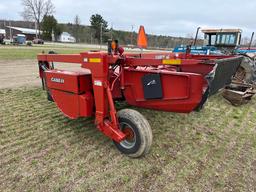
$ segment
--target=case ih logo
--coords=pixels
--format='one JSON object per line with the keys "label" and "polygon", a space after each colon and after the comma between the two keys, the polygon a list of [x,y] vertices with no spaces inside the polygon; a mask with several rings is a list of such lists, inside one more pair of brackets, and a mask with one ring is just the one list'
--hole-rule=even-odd
{"label": "case ih logo", "polygon": [[147,86],[154,85],[158,84],[156,82],[156,80],[154,80],[150,81],[148,84],[147,82]]}
{"label": "case ih logo", "polygon": [[61,83],[63,84],[64,83],[64,79],[52,77],[51,80],[52,82]]}

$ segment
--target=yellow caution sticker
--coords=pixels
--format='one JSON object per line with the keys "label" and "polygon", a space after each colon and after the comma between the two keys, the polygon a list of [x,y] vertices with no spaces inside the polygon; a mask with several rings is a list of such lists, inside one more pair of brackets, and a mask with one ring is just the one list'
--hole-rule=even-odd
{"label": "yellow caution sticker", "polygon": [[162,64],[167,65],[180,65],[181,64],[181,60],[179,59],[163,59],[162,62]]}
{"label": "yellow caution sticker", "polygon": [[89,58],[89,62],[92,63],[100,63],[101,62],[101,58]]}

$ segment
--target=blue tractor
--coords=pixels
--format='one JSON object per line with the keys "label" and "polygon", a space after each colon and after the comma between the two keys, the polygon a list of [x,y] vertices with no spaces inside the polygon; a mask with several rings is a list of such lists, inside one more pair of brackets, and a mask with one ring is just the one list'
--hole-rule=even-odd
{"label": "blue tractor", "polygon": [[197,38],[200,28],[198,26],[196,36],[192,44],[193,45],[182,46],[178,46],[172,51],[178,53],[183,53],[201,55],[239,55],[243,56],[243,60],[235,75],[231,84],[225,90],[223,96],[233,104],[242,104],[245,98],[249,99],[255,94],[256,72],[256,48],[251,47],[253,40],[254,33],[252,33],[251,39],[248,47],[242,47],[241,44],[242,29],[202,29],[201,32],[204,33],[204,46],[197,46]]}
{"label": "blue tractor", "polygon": [[175,48],[172,52],[181,53],[187,53],[201,55],[243,55],[244,59],[238,71],[239,77],[238,77],[241,81],[248,82],[252,82],[256,81],[256,66],[255,62],[256,56],[256,48],[251,47],[253,40],[254,33],[252,33],[251,40],[248,47],[241,47],[240,43],[241,43],[242,29],[202,29],[201,32],[204,33],[204,46],[197,46],[197,38],[200,28],[198,26],[196,36],[194,40],[192,45],[188,45],[186,46],[182,45]]}

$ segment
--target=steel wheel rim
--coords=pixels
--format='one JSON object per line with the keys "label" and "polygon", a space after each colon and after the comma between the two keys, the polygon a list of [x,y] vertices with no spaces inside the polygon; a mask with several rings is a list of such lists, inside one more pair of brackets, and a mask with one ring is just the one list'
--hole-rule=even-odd
{"label": "steel wheel rim", "polygon": [[127,135],[126,129],[127,130],[129,130],[131,134],[132,131],[133,137],[131,137],[131,135],[126,136],[130,138],[124,140],[120,142],[120,144],[123,148],[130,149],[134,147],[136,143],[136,137],[135,132],[132,127],[132,125],[131,127],[128,123],[124,122],[121,122],[120,125],[121,131],[125,133]]}

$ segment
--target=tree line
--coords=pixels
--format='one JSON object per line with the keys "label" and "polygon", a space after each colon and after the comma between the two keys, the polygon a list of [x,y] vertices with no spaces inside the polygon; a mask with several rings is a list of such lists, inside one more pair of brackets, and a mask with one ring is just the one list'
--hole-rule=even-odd
{"label": "tree line", "polygon": [[[137,33],[133,31],[126,31],[116,30],[108,26],[108,22],[99,14],[93,14],[90,18],[90,26],[82,25],[80,17],[76,15],[73,22],[65,24],[61,23],[58,23],[57,19],[54,16],[55,11],[55,7],[51,0],[22,0],[23,9],[22,16],[26,22],[22,21],[13,21],[21,25],[18,27],[23,27],[28,26],[24,24],[29,23],[29,28],[34,28],[35,24],[37,29],[39,30],[39,37],[50,41],[54,38],[56,40],[59,35],[64,31],[69,33],[76,38],[77,43],[89,43],[94,44],[105,43],[109,39],[115,39],[119,40],[119,43],[123,45],[136,45]],[[149,47],[172,48],[178,45],[186,45],[190,44],[193,39],[192,35],[187,36],[186,38],[182,37],[177,37],[158,35],[153,35],[147,34]],[[199,39],[197,42],[198,45],[203,45],[203,40]],[[243,37],[243,44],[247,44],[247,39]],[[0,22],[0,28],[1,26],[1,20]],[[40,32],[42,30],[42,35]]]}
{"label": "tree line", "polygon": [[[35,22],[39,33],[39,37],[49,41],[54,38],[56,40],[59,35],[64,31],[68,32],[75,37],[78,43],[89,43],[94,44],[105,43],[109,39],[118,39],[120,44],[127,45],[132,45],[136,44],[137,35],[138,34],[132,31],[130,32],[127,31],[115,30],[111,27],[109,29],[108,23],[101,15],[97,14],[93,14],[90,18],[90,26],[81,25],[81,21],[80,16],[76,15],[73,23],[63,24],[59,24],[57,20],[54,16],[55,11],[55,7],[51,0],[22,0],[22,4],[24,8],[22,14],[23,18],[28,21]],[[166,36],[148,35],[148,42],[149,46],[154,47],[170,48],[182,44],[190,44],[192,38],[181,38]],[[40,34],[41,30],[43,34]]]}
{"label": "tree line", "polygon": [[[75,37],[78,43],[98,44],[102,43],[105,44],[108,39],[117,39],[121,45],[129,45],[131,46],[136,45],[137,33],[133,31],[127,31],[117,30],[108,27],[108,22],[104,20],[102,16],[98,14],[95,14],[90,17],[90,26],[81,25],[81,21],[80,16],[76,15],[73,23],[61,24],[57,24],[55,21],[57,20],[52,16],[45,16],[42,22],[43,36],[46,40],[50,40],[51,36],[50,37],[51,31],[57,28],[56,35],[63,31],[65,31],[69,33]],[[149,47],[168,48],[172,48],[179,45],[185,45],[190,44],[194,37],[189,38],[179,37],[175,37],[159,35],[153,35],[147,34],[148,42]],[[204,41],[200,40],[197,43],[201,45]]]}

